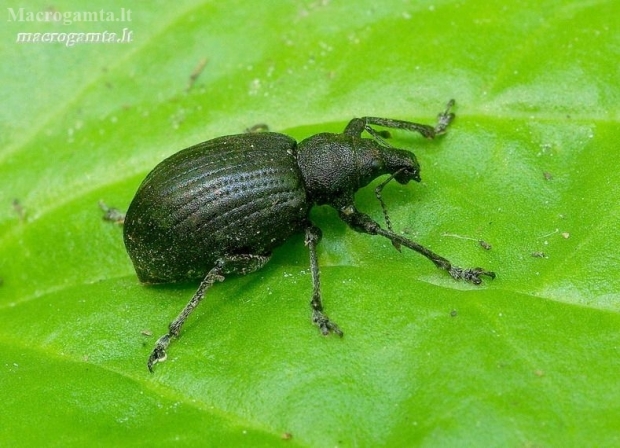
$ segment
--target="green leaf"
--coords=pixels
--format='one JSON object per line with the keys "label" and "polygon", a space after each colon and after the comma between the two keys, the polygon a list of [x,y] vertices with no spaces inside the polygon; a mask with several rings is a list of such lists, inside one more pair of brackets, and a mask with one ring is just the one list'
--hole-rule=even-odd
{"label": "green leaf", "polygon": [[[618,446],[620,413],[620,312],[619,201],[617,134],[620,117],[620,38],[616,23],[620,8],[617,2],[419,2],[386,1],[210,2],[182,1],[133,6],[109,1],[106,11],[132,10],[130,22],[86,21],[74,14],[86,8],[75,1],[24,7],[23,21],[15,4],[0,32],[2,110],[0,124],[0,384],[3,402],[1,446],[167,445],[252,446],[287,444],[294,446]],[[121,228],[101,220],[98,200],[125,210],[143,177],[163,158],[194,143],[243,130],[259,122],[299,139],[322,131],[340,132],[351,117],[369,115],[432,123],[449,98],[457,99],[457,118],[445,136],[434,141],[395,131],[391,144],[414,150],[422,166],[422,183],[403,186],[390,183],[383,192],[394,229],[464,267],[482,266],[497,272],[497,278],[478,287],[456,282],[414,252],[396,252],[388,241],[352,232],[329,207],[315,207],[311,219],[324,230],[319,252],[325,311],[345,332],[344,338],[322,337],[310,323],[311,280],[302,235],[287,242],[264,269],[214,286],[170,348],[168,360],[150,374],[145,363],[154,343],[191,296],[197,285],[140,286],[123,246]],[[19,33],[121,32],[131,30],[133,42],[77,44],[16,42]],[[370,186],[357,194],[358,207],[383,223],[382,211]],[[44,12],[64,14],[69,23],[37,20]]]}

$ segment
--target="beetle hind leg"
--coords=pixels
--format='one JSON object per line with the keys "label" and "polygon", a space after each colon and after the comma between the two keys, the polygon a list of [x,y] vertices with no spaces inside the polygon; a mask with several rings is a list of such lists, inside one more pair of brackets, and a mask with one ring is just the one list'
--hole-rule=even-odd
{"label": "beetle hind leg", "polygon": [[265,265],[269,259],[270,255],[241,254],[228,256],[217,260],[214,267],[209,271],[190,300],[175,320],[170,323],[168,333],[158,339],[153,350],[150,355],[147,364],[149,371],[153,372],[153,368],[155,364],[165,361],[167,356],[166,351],[172,340],[180,334],[181,328],[189,316],[202,300],[207,290],[212,287],[214,283],[223,281],[225,274],[233,273],[243,275],[250,273],[259,269]]}

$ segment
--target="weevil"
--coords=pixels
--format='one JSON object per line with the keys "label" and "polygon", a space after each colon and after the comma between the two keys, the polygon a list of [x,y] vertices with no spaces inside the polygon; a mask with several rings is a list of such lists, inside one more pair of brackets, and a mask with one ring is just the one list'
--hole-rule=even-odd
{"label": "weevil", "polygon": [[[386,143],[390,132],[376,130],[373,126],[417,132],[429,140],[444,133],[454,118],[452,99],[439,115],[435,126],[378,117],[353,118],[341,133],[318,133],[298,142],[286,135],[271,132],[249,133],[219,137],[187,148],[162,161],[143,181],[131,203],[124,220],[124,242],[140,281],[148,285],[200,280],[198,289],[177,317],[169,325],[168,332],[158,339],[146,365],[151,372],[155,364],[166,360],[166,352],[173,338],[178,337],[185,321],[215,283],[223,281],[228,274],[248,274],[265,266],[273,250],[294,234],[304,233],[309,255],[313,289],[310,302],[313,322],[324,336],[332,333],[342,336],[343,332],[324,312],[321,296],[317,247],[323,233],[308,217],[313,205],[328,205],[334,208],[345,223],[355,231],[385,237],[400,251],[403,246],[419,253],[455,278],[480,285],[483,275],[494,279],[495,273],[481,268],[463,269],[421,245],[393,231],[381,193],[386,184],[393,180],[401,184],[421,180],[419,163],[411,151],[395,148]],[[386,220],[386,228],[355,207],[354,194],[383,174],[389,177],[375,189]],[[371,137],[362,137],[365,131]]]}

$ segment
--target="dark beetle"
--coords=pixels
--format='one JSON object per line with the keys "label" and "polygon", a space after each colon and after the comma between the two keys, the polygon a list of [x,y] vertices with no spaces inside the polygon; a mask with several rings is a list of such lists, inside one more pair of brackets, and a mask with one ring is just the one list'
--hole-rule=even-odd
{"label": "dark beetle", "polygon": [[[341,134],[323,133],[312,136],[299,143],[286,135],[264,132],[220,137],[183,150],[160,163],[141,184],[126,214],[124,226],[124,241],[140,281],[149,284],[201,280],[199,288],[181,313],[169,326],[169,332],[158,340],[147,364],[151,372],[155,363],[165,360],[167,348],[189,315],[202,299],[207,289],[230,273],[247,274],[262,267],[269,259],[271,251],[295,233],[305,232],[305,242],[309,249],[313,289],[311,304],[313,321],[325,336],[331,332],[342,336],[341,330],[323,313],[316,248],[322,232],[309,221],[309,211],[313,205],[328,204],[337,210],[341,219],[356,231],[388,238],[397,249],[404,246],[420,253],[453,276],[479,285],[482,274],[494,278],[495,274],[482,268],[464,269],[453,266],[449,261],[418,244],[393,232],[379,192],[392,178],[402,184],[420,180],[418,161],[412,152],[390,147],[384,140],[385,133],[374,130],[370,125],[418,132],[429,139],[442,134],[455,116],[449,111],[455,101],[450,101],[434,127],[410,122],[373,117],[353,118]],[[358,211],[354,204],[354,193],[385,173],[391,176],[376,189],[388,224],[386,230],[368,216]],[[367,131],[372,138],[361,138],[362,131]]]}

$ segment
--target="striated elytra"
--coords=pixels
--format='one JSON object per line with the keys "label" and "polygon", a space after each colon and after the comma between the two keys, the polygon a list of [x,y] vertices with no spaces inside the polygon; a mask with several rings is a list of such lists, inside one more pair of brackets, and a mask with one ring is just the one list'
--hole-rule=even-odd
{"label": "striated elytra", "polygon": [[[323,133],[312,136],[298,143],[288,136],[272,132],[250,133],[221,137],[198,144],[177,153],[160,163],[141,184],[126,214],[124,226],[124,241],[140,281],[147,284],[200,280],[200,287],[175,320],[170,324],[168,333],[158,339],[146,365],[150,371],[157,362],[163,361],[172,338],[177,337],[184,322],[212,285],[231,273],[246,274],[261,268],[269,259],[271,251],[294,234],[305,232],[305,242],[309,249],[313,289],[311,300],[312,320],[326,336],[331,332],[342,336],[342,330],[323,313],[316,247],[322,232],[308,219],[311,206],[327,204],[335,208],[343,221],[356,231],[388,238],[398,250],[403,246],[418,252],[455,278],[480,284],[482,275],[494,278],[495,274],[482,268],[462,269],[415,242],[393,232],[381,194],[382,189],[391,179],[405,185],[411,180],[420,181],[419,165],[413,152],[393,148],[385,141],[386,133],[375,130],[372,125],[418,132],[428,139],[443,134],[454,117],[451,99],[435,126],[375,117],[352,119],[341,134]],[[375,189],[386,219],[386,228],[355,208],[354,199],[355,192],[383,174],[389,177]],[[361,137],[365,130],[371,138]]]}

